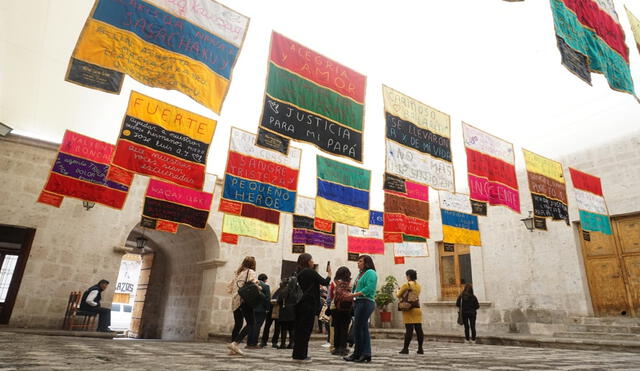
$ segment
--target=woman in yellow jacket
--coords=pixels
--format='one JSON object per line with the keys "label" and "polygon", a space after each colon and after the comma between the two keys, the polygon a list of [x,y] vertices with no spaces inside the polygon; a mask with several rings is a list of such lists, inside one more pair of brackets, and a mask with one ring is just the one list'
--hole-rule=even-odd
{"label": "woman in yellow jacket", "polygon": [[[403,322],[406,328],[404,340],[404,348],[398,353],[403,354],[408,354],[408,348],[412,339],[414,328],[416,333],[418,342],[418,347],[417,354],[423,354],[423,347],[424,335],[422,329],[422,313],[420,307],[418,307],[402,312],[403,318]],[[404,295],[406,291],[411,290],[419,298],[421,287],[416,281],[417,279],[417,274],[415,270],[409,268],[406,272],[407,283],[403,284],[399,289],[396,295],[399,299]]]}

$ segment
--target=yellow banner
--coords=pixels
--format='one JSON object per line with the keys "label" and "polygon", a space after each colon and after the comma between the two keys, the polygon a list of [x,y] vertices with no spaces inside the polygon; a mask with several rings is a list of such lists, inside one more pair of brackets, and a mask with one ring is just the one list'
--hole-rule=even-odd
{"label": "yellow banner", "polygon": [[205,64],[193,60],[183,55],[166,50],[144,41],[135,35],[131,33],[106,24],[89,19],[78,41],[73,57],[102,67],[119,71],[127,74],[144,84],[150,86],[179,91],[214,111],[219,113],[224,98],[228,89],[229,81],[211,71]]}
{"label": "yellow banner", "polygon": [[640,22],[625,6],[625,10],[627,14],[631,28],[635,40],[639,50],[640,50]]}
{"label": "yellow banner", "polygon": [[384,110],[394,116],[399,117],[433,133],[437,134],[446,138],[450,138],[450,116],[384,85],[383,87]]}
{"label": "yellow banner", "polygon": [[320,197],[316,197],[316,201],[315,216],[318,218],[340,223],[359,227],[365,229],[369,229],[369,210],[366,210],[338,203]]}
{"label": "yellow banner", "polygon": [[557,181],[563,184],[565,183],[563,173],[562,164],[560,163],[546,158],[529,151],[523,149],[523,152],[527,171],[530,171],[539,174]]}
{"label": "yellow banner", "polygon": [[470,245],[475,246],[481,246],[480,232],[466,229],[443,225],[443,241],[447,243],[453,243]]}
{"label": "yellow banner", "polygon": [[257,219],[249,218],[231,214],[226,214],[225,212],[223,219],[223,232],[228,233],[251,237],[270,242],[277,242],[279,233],[279,225],[275,224],[267,223]]}
{"label": "yellow banner", "polygon": [[169,104],[138,93],[132,90],[126,114],[137,118],[146,122],[158,125],[168,130],[186,135],[188,137],[210,145],[216,126],[216,121]]}

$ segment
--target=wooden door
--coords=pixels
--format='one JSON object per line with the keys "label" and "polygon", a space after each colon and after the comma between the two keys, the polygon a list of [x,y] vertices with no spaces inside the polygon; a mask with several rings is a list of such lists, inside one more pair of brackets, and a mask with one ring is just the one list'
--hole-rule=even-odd
{"label": "wooden door", "polygon": [[472,283],[471,274],[470,253],[470,249],[468,245],[453,244],[438,242],[439,256],[440,283],[441,293],[441,300],[455,300],[464,287],[464,283]]}
{"label": "wooden door", "polygon": [[616,234],[620,252],[625,280],[627,288],[629,301],[632,312],[635,316],[640,316],[640,214],[634,216],[622,217],[614,219],[614,228]]}

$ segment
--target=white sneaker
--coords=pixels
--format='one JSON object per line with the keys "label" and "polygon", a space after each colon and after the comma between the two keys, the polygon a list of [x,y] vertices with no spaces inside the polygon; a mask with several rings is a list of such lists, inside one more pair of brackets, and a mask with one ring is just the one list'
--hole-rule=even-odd
{"label": "white sneaker", "polygon": [[244,355],[244,352],[241,350],[239,348],[235,342],[234,342],[227,344],[227,348],[229,349],[235,353],[240,355]]}
{"label": "white sneaker", "polygon": [[321,346],[321,347],[326,348],[331,346],[331,344],[327,342],[328,343],[326,343],[322,345]]}

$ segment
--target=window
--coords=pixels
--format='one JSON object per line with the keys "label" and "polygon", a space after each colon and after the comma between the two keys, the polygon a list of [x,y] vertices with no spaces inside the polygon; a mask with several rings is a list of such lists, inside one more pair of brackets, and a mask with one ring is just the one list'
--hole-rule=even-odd
{"label": "window", "polygon": [[120,310],[120,304],[112,304],[111,311],[119,312]]}
{"label": "window", "polygon": [[[5,255],[4,260],[0,269],[0,304],[5,302],[8,291],[13,275],[18,258],[18,255]],[[0,258],[2,257],[0,254]]]}
{"label": "window", "polygon": [[132,311],[132,306],[130,305],[124,305],[123,308],[124,308],[124,312],[127,313],[131,313]]}
{"label": "window", "polygon": [[455,300],[463,288],[465,283],[472,283],[472,271],[470,255],[470,249],[468,245],[453,244],[438,242],[438,246],[440,261],[440,273],[441,295],[441,300]]}

